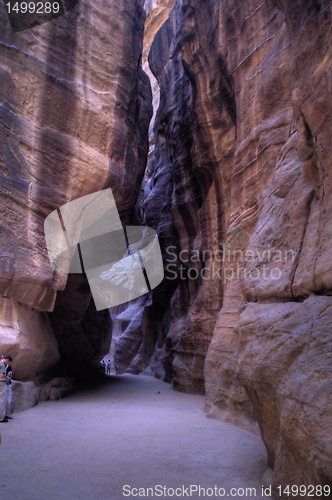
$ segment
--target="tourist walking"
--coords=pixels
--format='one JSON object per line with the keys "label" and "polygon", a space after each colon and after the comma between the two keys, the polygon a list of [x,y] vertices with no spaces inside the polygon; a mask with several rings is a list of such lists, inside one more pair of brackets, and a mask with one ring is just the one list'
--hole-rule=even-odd
{"label": "tourist walking", "polygon": [[6,383],[6,368],[5,364],[1,359],[0,362],[0,422],[8,422],[8,419],[5,418],[5,414],[7,399],[7,387],[8,387]]}
{"label": "tourist walking", "polygon": [[107,363],[106,373],[107,375],[111,375],[111,362],[109,359]]}
{"label": "tourist walking", "polygon": [[12,357],[10,356],[5,356],[7,357],[3,357],[2,362],[5,364],[6,368],[6,375],[7,395],[5,411],[5,418],[8,419],[12,419],[11,415],[10,417],[11,412],[12,392],[11,384],[12,376],[12,368],[10,363],[12,363]]}

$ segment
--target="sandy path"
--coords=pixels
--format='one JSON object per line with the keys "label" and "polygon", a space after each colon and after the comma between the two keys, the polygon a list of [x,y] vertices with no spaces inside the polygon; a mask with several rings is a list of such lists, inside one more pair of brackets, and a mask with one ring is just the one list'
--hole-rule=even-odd
{"label": "sandy path", "polygon": [[[172,489],[195,485],[207,488],[225,488],[227,497],[231,488],[257,487],[257,495],[252,497],[260,500],[261,478],[266,466],[266,452],[259,437],[226,423],[206,417],[203,411],[204,397],[181,394],[171,390],[169,385],[150,377],[126,375],[117,377],[109,377],[105,383],[91,391],[73,395],[56,402],[45,402],[24,412],[13,415],[14,419],[8,423],[1,425],[2,443],[0,450],[0,489],[2,498],[25,500],[98,500],[134,498],[143,493],[150,498],[171,498]],[[203,489],[200,496],[192,490],[176,490],[172,498],[203,498]],[[166,486],[168,491],[160,496],[160,490],[133,490],[130,495],[129,489],[153,487],[157,485]],[[212,490],[206,490],[206,498],[219,498],[218,493],[208,497]],[[250,498],[240,492],[232,498]]]}

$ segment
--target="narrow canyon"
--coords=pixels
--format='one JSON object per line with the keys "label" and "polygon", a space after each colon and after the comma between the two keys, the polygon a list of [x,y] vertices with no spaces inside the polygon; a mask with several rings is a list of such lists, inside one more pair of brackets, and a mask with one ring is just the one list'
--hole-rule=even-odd
{"label": "narrow canyon", "polygon": [[[290,498],[276,494],[277,485],[332,486],[332,252],[332,102],[332,4],[331,0],[81,0],[67,13],[41,25],[13,33],[2,2],[0,6],[3,21],[0,33],[0,354],[13,356],[13,411],[19,411],[34,406],[38,401],[57,399],[71,392],[75,384],[100,374],[100,360],[110,358],[119,362],[119,373],[150,375],[170,384],[177,391],[204,396],[206,415],[260,434],[266,450],[266,468],[276,498]],[[96,310],[86,274],[62,273],[51,268],[44,233],[45,217],[69,201],[111,188],[123,226],[148,226],[158,234],[165,276],[159,285],[137,299],[103,310]],[[292,498],[311,498],[298,494]]]}

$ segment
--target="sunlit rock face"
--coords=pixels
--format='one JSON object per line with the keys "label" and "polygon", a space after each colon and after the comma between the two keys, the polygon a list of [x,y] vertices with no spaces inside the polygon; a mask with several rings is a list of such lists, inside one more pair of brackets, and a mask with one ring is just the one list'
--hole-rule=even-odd
{"label": "sunlit rock face", "polygon": [[[331,164],[331,6],[329,1],[289,2],[276,0],[239,2],[235,0],[179,0],[153,41],[149,57],[150,67],[160,87],[160,104],[154,127],[154,145],[137,207],[138,217],[158,231],[164,252],[166,278],[160,290],[153,293],[145,310],[149,318],[158,315],[149,325],[149,347],[155,341],[155,354],[149,359],[146,353],[140,357],[141,365],[160,376],[172,379],[175,387],[189,391],[206,391],[206,406],[211,416],[227,410],[238,423],[248,418],[257,419],[268,453],[270,466],[274,468],[273,484],[330,484],[332,480],[331,427],[331,358],[332,345],[330,297],[331,293]],[[140,328],[136,351],[144,344],[145,332]],[[165,298],[161,310],[159,297]],[[185,266],[181,276],[179,265]]]}
{"label": "sunlit rock face", "polygon": [[155,145],[155,137],[153,131],[153,126],[154,128],[156,114],[160,103],[160,90],[158,82],[150,69],[148,61],[148,56],[151,45],[156,34],[168,17],[170,11],[174,5],[174,0],[146,0],[144,5],[147,15],[145,23],[143,48],[142,57],[142,67],[149,77],[151,83],[152,91],[153,116],[150,123],[149,132],[149,158],[152,157]]}
{"label": "sunlit rock face", "polygon": [[[140,67],[145,14],[141,1],[127,0],[102,2],[97,0],[90,2],[81,0],[74,9],[64,16],[36,28],[13,34],[8,23],[4,22],[1,29],[1,162],[0,289],[3,303],[10,300],[10,306],[2,305],[5,310],[21,308],[14,303],[19,303],[32,308],[31,314],[39,315],[38,311],[53,311],[57,291],[65,289],[67,277],[52,271],[48,258],[45,243],[43,225],[46,216],[61,205],[78,197],[111,187],[124,224],[129,222],[144,172],[148,145],[147,131],[151,113],[151,92],[149,80]],[[63,319],[50,317],[57,337],[58,334],[62,354],[71,358],[75,352],[79,359],[86,359],[98,354],[105,340],[105,333],[99,341],[97,331],[100,317],[94,310],[88,314],[96,316],[83,340],[75,343],[67,318],[73,315],[73,327],[83,330],[80,324],[91,301],[88,286],[73,280],[65,290],[56,309],[61,311]],[[53,341],[54,353],[48,358],[51,365],[59,357],[57,345]],[[19,339],[25,334],[17,323],[12,325]],[[110,338],[110,321],[106,317],[103,331],[107,330],[106,338]],[[0,5],[2,18],[5,19],[4,5]],[[43,328],[36,336],[43,339]],[[27,372],[33,377],[34,368]]]}

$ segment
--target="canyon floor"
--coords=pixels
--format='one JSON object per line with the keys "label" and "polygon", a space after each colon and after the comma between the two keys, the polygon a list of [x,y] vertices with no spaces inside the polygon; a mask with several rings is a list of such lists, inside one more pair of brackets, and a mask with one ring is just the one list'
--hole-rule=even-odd
{"label": "canyon floor", "polygon": [[[261,499],[261,479],[266,467],[266,453],[260,437],[223,421],[207,418],[204,412],[204,397],[175,392],[165,383],[152,377],[127,375],[105,377],[104,382],[88,390],[81,391],[55,402],[44,402],[35,407],[20,413],[13,413],[13,420],[1,426],[2,442],[0,450],[0,484],[2,497],[23,500],[77,500],[134,498],[143,494],[152,498],[164,498],[184,492],[183,497],[203,498],[203,490],[195,492],[194,486],[206,488],[206,497],[213,492],[207,488],[224,488],[226,497],[232,488],[257,488],[256,496],[240,491],[231,498],[252,498]],[[146,490],[161,485],[154,492]],[[192,485],[192,491],[182,489]],[[214,492],[212,498],[219,497]]]}

